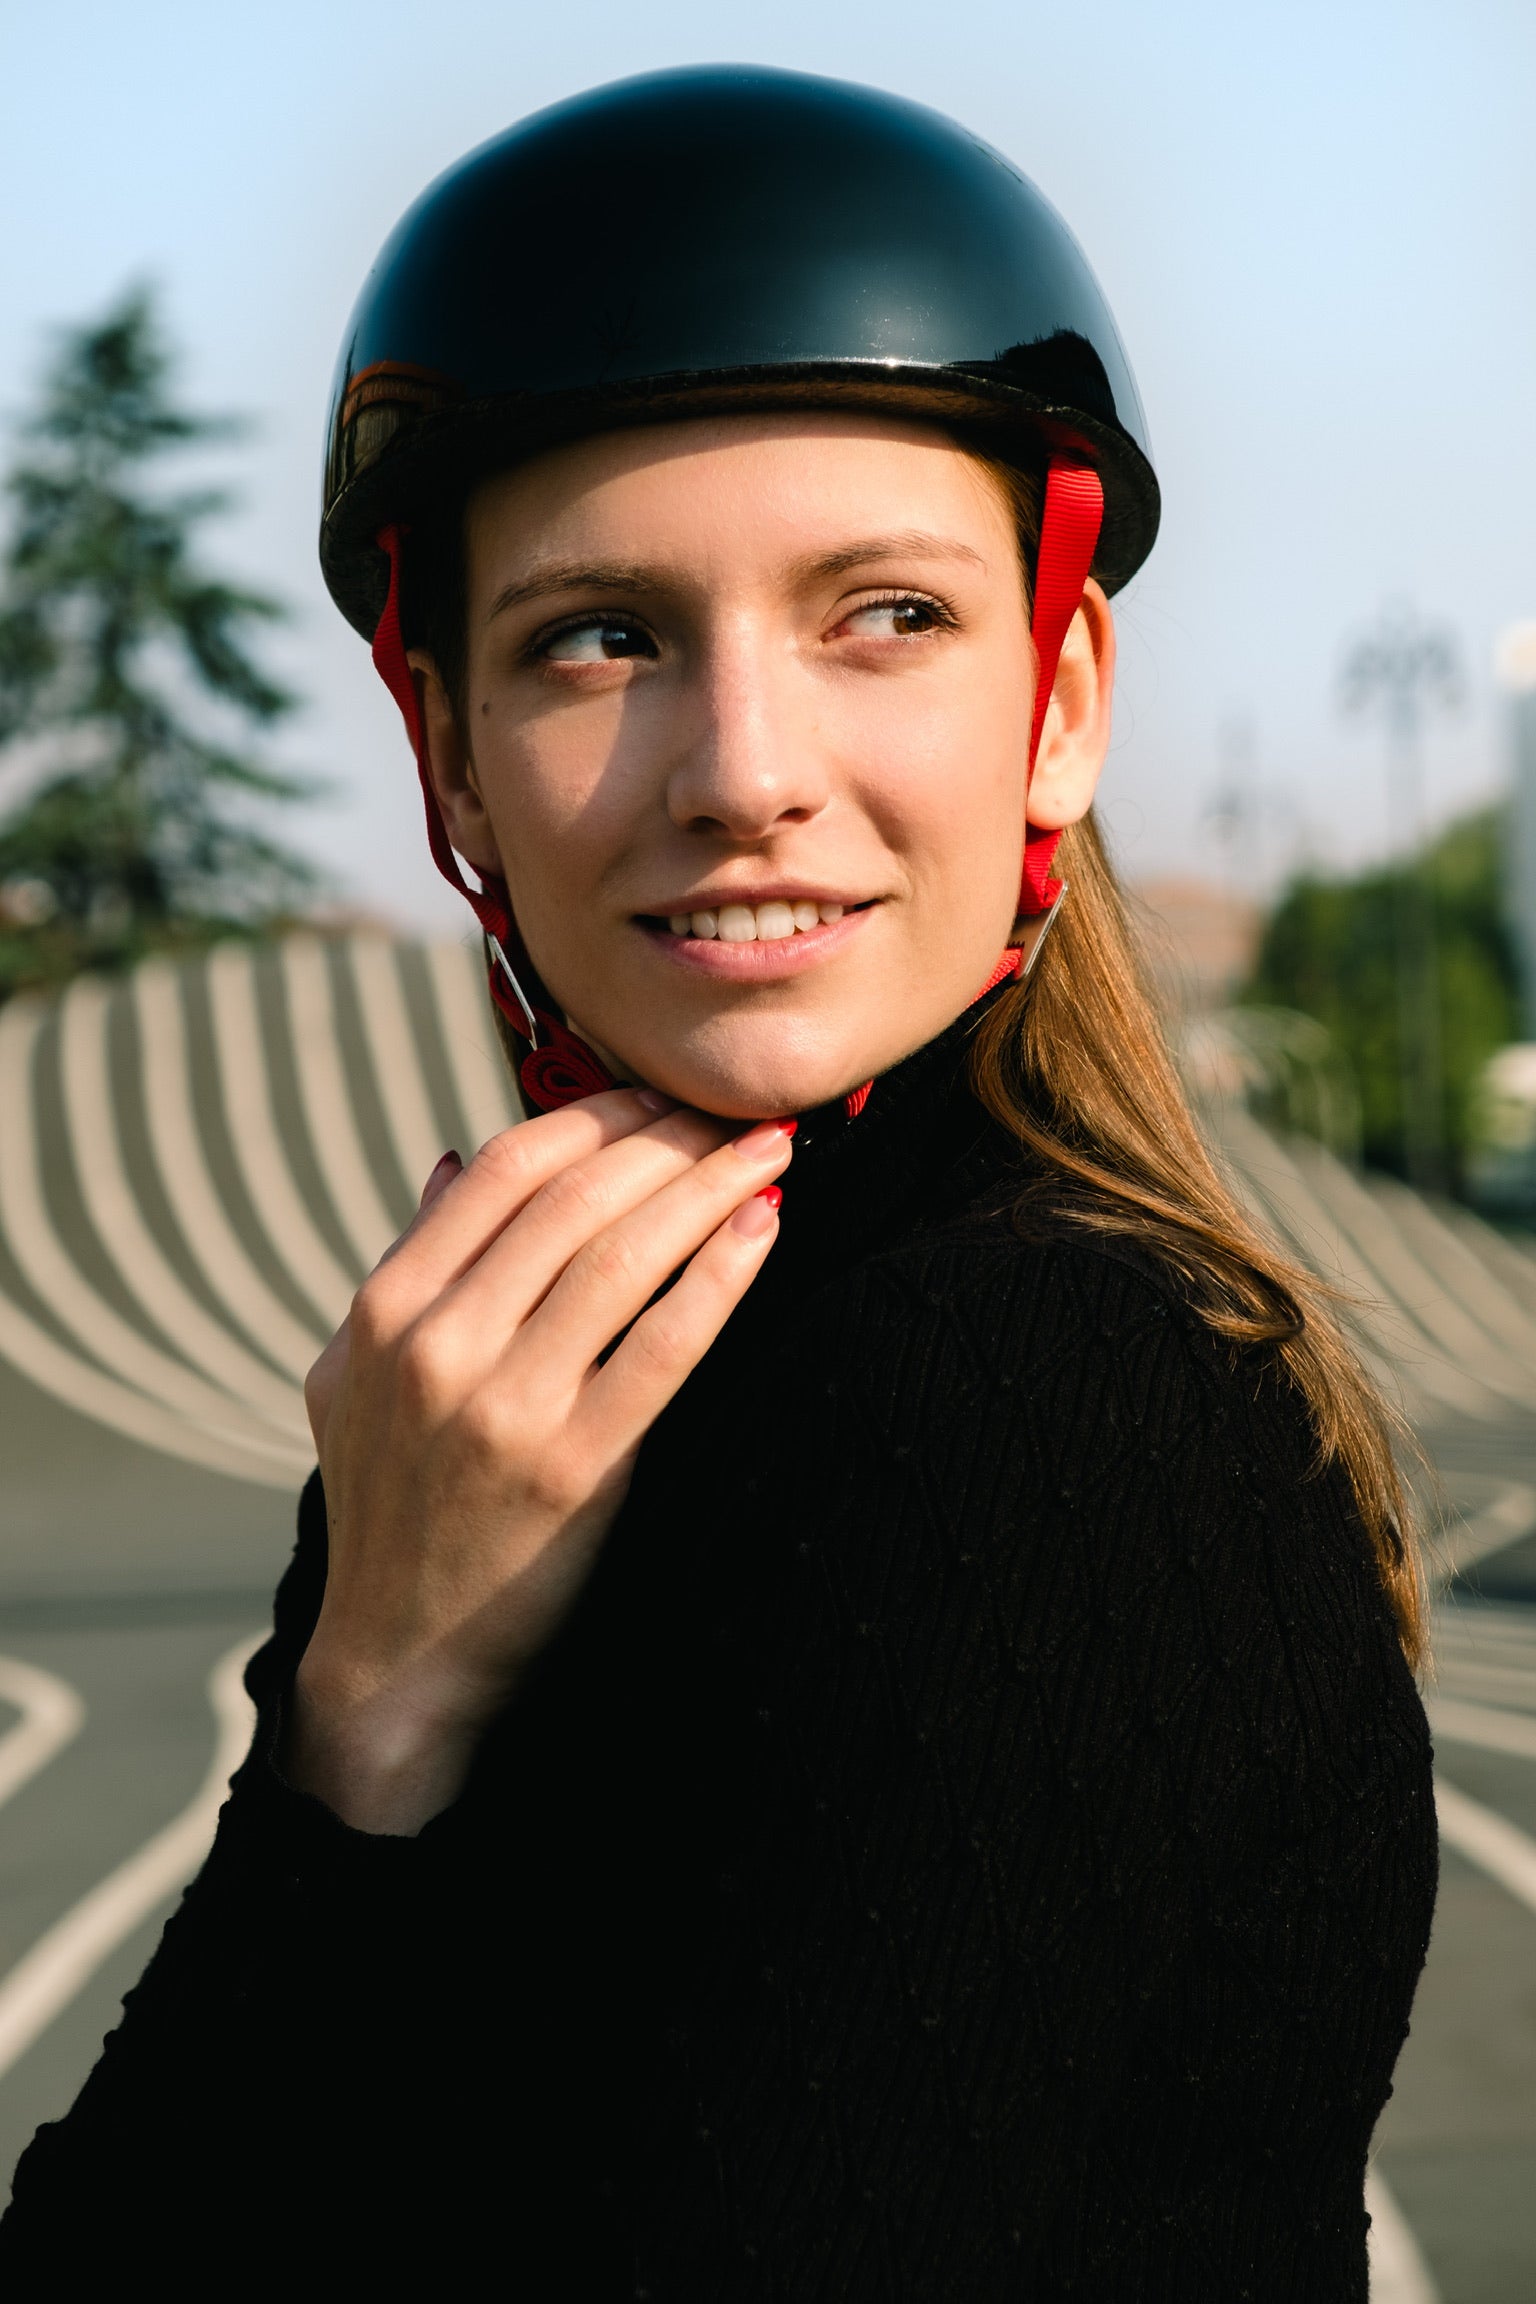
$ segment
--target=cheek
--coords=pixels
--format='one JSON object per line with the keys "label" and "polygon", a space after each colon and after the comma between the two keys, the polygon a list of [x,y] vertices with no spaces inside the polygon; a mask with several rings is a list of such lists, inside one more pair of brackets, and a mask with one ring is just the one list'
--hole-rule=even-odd
{"label": "cheek", "polygon": [[861,742],[861,783],[865,807],[888,845],[905,859],[917,890],[929,885],[947,892],[962,884],[980,897],[994,884],[1016,886],[1023,839],[1027,779],[1028,717],[997,680],[980,673],[958,693],[948,682],[940,695],[893,698],[896,708],[883,716],[876,743]]}
{"label": "cheek", "polygon": [[549,720],[498,730],[492,714],[482,724],[476,758],[481,787],[509,884],[530,894],[572,892],[589,879],[609,833],[612,795],[605,791],[601,753],[588,736]]}

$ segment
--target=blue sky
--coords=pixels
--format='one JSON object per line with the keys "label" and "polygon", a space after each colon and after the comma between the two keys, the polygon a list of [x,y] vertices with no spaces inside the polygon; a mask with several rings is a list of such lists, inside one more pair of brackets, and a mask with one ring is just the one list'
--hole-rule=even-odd
{"label": "blue sky", "polygon": [[1491,649],[1499,628],[1536,612],[1536,16],[1528,0],[1288,0],[1099,0],[1098,6],[782,0],[772,8],[585,0],[579,9],[459,0],[266,0],[260,11],[143,0],[131,6],[0,3],[0,412],[22,405],[53,326],[99,309],[129,278],[157,283],[197,401],[253,413],[259,432],[236,459],[246,503],[215,540],[223,562],[291,599],[296,621],[273,652],[311,701],[283,749],[336,781],[334,798],[302,827],[362,900],[421,925],[458,921],[425,862],[402,739],[361,647],[328,605],[313,566],[319,437],[330,370],[350,302],[381,239],[423,183],[465,149],[527,111],[589,84],[673,62],[742,58],[867,80],[947,109],[1011,154],[1063,210],[1103,280],[1138,371],[1165,492],[1164,536],[1122,607],[1123,671],[1105,810],[1122,859],[1134,874],[1221,866],[1206,813],[1232,723],[1250,726],[1257,780],[1275,796],[1272,863],[1297,842],[1341,863],[1379,852],[1389,836],[1379,746],[1336,708],[1340,653],[1390,596],[1407,596],[1457,633],[1471,678],[1467,709],[1432,732],[1427,759],[1430,810],[1440,817],[1493,787],[1502,767]]}

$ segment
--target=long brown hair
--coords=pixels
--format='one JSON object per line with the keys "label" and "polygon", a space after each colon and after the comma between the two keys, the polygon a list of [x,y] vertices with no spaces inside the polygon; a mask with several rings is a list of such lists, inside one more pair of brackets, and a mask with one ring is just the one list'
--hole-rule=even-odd
{"label": "long brown hair", "polygon": [[[1071,890],[1029,976],[996,1001],[974,1035],[970,1081],[980,1102],[1026,1149],[1039,1179],[1017,1211],[1021,1223],[1044,1204],[1088,1230],[1128,1239],[1170,1271],[1190,1308],[1238,1355],[1262,1350],[1278,1362],[1307,1405],[1317,1440],[1317,1470],[1337,1462],[1348,1478],[1410,1665],[1427,1661],[1427,1602],[1421,1560],[1393,1442],[1407,1437],[1348,1343],[1336,1312],[1342,1299],[1256,1229],[1222,1176],[1191,1110],[1151,996],[1122,894],[1092,814],[1063,834],[1055,868]],[[978,456],[1015,514],[1027,576],[1038,536],[1038,493],[1028,476]]]}

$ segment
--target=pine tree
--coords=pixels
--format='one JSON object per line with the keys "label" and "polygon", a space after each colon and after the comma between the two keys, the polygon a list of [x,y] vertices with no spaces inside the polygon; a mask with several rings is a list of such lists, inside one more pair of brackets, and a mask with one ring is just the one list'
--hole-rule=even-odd
{"label": "pine tree", "polygon": [[289,913],[315,886],[314,869],[257,829],[258,804],[297,799],[309,788],[254,757],[252,739],[291,709],[294,700],[260,670],[246,643],[251,627],[281,615],[274,601],[223,582],[198,565],[194,532],[230,501],[222,492],[155,487],[155,460],[232,432],[231,424],[179,410],[169,393],[170,363],[149,295],[135,291],[100,321],[65,336],[5,484],[13,515],[0,574],[0,795],[9,783],[16,797],[0,822],[0,994],[92,966],[120,966],[150,948],[198,941]]}

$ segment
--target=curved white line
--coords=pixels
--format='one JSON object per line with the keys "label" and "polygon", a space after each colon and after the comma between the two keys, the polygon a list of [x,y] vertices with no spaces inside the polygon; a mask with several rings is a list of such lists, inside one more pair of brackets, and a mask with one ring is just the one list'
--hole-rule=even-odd
{"label": "curved white line", "polygon": [[322,943],[310,934],[286,936],[280,948],[295,1063],[309,1133],[334,1209],[365,1270],[373,1268],[400,1230],[389,1214],[367,1161],[342,1066],[331,987]]}
{"label": "curved white line", "polygon": [[255,1714],[241,1682],[244,1665],[266,1634],[249,1636],[218,1660],[207,1687],[217,1726],[215,1753],[204,1781],[189,1806],[91,1890],[40,1937],[0,1982],[0,2077],[9,2070],[80,1991],[107,1958],[199,1866],[211,1842],[230,1777],[248,1749]]}
{"label": "curved white line", "polygon": [[1435,1738],[1536,1760],[1536,1717],[1477,1703],[1432,1694],[1425,1704]]}
{"label": "curved white line", "polygon": [[508,1068],[497,1043],[478,957],[462,944],[432,944],[424,951],[444,1048],[460,1108],[471,1139],[464,1152],[470,1155],[489,1139],[524,1117]]}
{"label": "curved white line", "polygon": [[307,1441],[308,1431],[300,1388],[249,1352],[192,1294],[163,1254],[143,1218],[123,1164],[110,1081],[106,1034],[110,991],[98,978],[79,978],[64,995],[60,1015],[60,1073],[76,1171],[85,1206],[102,1246],[138,1304],[176,1349],[255,1416],[291,1440]]}
{"label": "curved white line", "polygon": [[176,1410],[220,1439],[299,1472],[307,1466],[310,1454],[258,1424],[233,1400],[161,1350],[127,1322],[84,1279],[57,1239],[42,1191],[31,1121],[30,1062],[45,1010],[32,1000],[14,999],[0,1010],[0,1219],[17,1265],[62,1326],[117,1375],[165,1406]]}
{"label": "curved white line", "polygon": [[1486,1698],[1515,1710],[1536,1709],[1536,1673],[1529,1665],[1514,1661],[1502,1663],[1492,1659],[1485,1660],[1458,1652],[1439,1660],[1439,1683],[1447,1692],[1473,1698]]}
{"label": "curved white line", "polygon": [[273,1291],[232,1224],[213,1181],[194,1114],[179,972],[170,962],[152,959],[133,971],[132,992],[137,1015],[145,1109],[157,1167],[182,1233],[209,1285],[248,1334],[277,1364],[302,1381],[323,1342],[326,1324],[317,1318],[313,1330],[306,1326]]}
{"label": "curved white line", "polygon": [[1372,2220],[1368,2238],[1370,2304],[1439,2304],[1439,2292],[1417,2242],[1387,2184],[1374,2165],[1367,2170],[1365,2182],[1365,2206]]}
{"label": "curved white line", "polygon": [[397,949],[380,935],[357,933],[348,937],[343,948],[358,998],[369,1053],[385,1116],[405,1182],[419,1192],[445,1148],[426,1084],[399,977]]}
{"label": "curved white line", "polygon": [[1286,1148],[1264,1132],[1248,1113],[1234,1106],[1222,1112],[1219,1124],[1223,1149],[1279,1228],[1315,1272],[1349,1292],[1354,1325],[1365,1332],[1378,1362],[1398,1383],[1481,1419],[1503,1411],[1499,1402],[1486,1386],[1449,1362],[1439,1341],[1390,1290],[1384,1291],[1382,1281],[1353,1236]]}
{"label": "curved white line", "polygon": [[1435,1797],[1441,1837],[1531,1910],[1536,1912],[1536,1841],[1501,1815],[1466,1795],[1437,1775],[1435,1781]]}
{"label": "curved white line", "polygon": [[292,1492],[295,1468],[247,1453],[235,1440],[226,1440],[160,1406],[75,1355],[0,1292],[0,1352],[31,1384],[68,1407],[141,1445],[248,1483]]}
{"label": "curved white line", "polygon": [[1536,1372],[1536,1322],[1467,1242],[1429,1203],[1406,1185],[1392,1178],[1372,1177],[1368,1193],[1386,1212],[1451,1301],[1462,1306],[1491,1340],[1495,1350],[1512,1354],[1527,1371]]}
{"label": "curved white line", "polygon": [[76,1689],[59,1677],[18,1659],[0,1656],[0,1697],[21,1711],[22,1719],[0,1738],[0,1805],[9,1799],[81,1731],[87,1710]]}
{"label": "curved white line", "polygon": [[1388,1293],[1429,1337],[1432,1347],[1468,1377],[1517,1404],[1530,1406],[1536,1393],[1531,1372],[1492,1340],[1427,1267],[1414,1243],[1348,1169],[1321,1148],[1298,1141],[1294,1156],[1318,1194]]}
{"label": "curved white line", "polygon": [[338,1327],[347,1314],[359,1277],[345,1270],[317,1228],[293,1178],[272,1106],[249,946],[234,942],[216,946],[207,958],[206,971],[220,1089],[230,1138],[248,1195],[280,1263],[320,1315],[322,1326]]}

